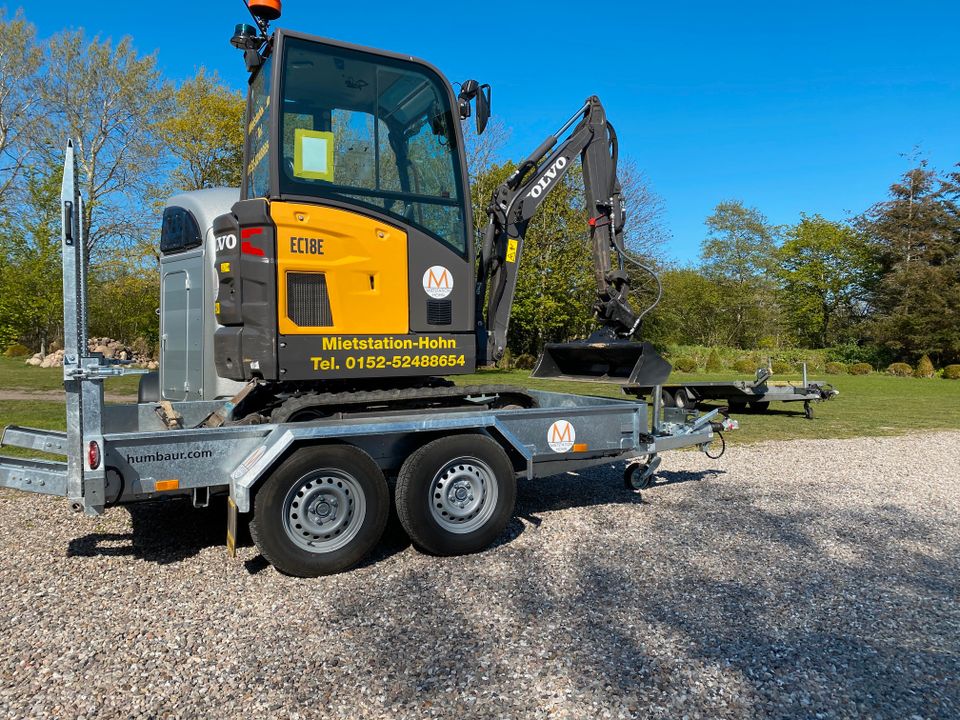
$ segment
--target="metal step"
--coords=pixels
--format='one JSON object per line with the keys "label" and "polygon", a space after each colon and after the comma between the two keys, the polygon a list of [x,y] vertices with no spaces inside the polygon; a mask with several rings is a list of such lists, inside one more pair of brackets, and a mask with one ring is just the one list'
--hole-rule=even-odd
{"label": "metal step", "polygon": [[66,496],[67,492],[67,464],[62,462],[2,456],[0,460],[0,488],[10,488],[27,492]]}
{"label": "metal step", "polygon": [[16,426],[7,426],[0,438],[0,446],[12,446],[42,451],[54,454],[67,455],[66,440],[66,433],[62,431],[55,431]]}

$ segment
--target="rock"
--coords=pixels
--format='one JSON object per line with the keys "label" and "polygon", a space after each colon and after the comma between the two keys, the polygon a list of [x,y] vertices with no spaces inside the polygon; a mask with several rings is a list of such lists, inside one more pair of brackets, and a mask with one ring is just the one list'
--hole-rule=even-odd
{"label": "rock", "polygon": [[40,366],[43,362],[41,358],[35,356],[30,358],[25,361],[27,365],[35,366]]}
{"label": "rock", "polygon": [[121,361],[125,361],[130,359],[128,351],[125,350],[121,350],[118,356]]}

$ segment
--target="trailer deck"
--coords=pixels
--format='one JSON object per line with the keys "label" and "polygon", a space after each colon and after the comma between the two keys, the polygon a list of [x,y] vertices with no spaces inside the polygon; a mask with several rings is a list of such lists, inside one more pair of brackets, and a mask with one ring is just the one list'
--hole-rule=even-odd
{"label": "trailer deck", "polygon": [[770,382],[772,374],[768,369],[759,369],[753,381],[705,381],[665,383],[659,387],[634,385],[623,388],[626,394],[638,396],[649,396],[658,393],[666,407],[694,408],[707,401],[726,401],[731,412],[743,412],[749,407],[752,411],[761,412],[767,411],[771,402],[803,402],[806,419],[813,419],[812,403],[833,399],[840,393],[831,384],[807,380],[807,368],[803,366],[803,380],[799,383],[789,382]]}

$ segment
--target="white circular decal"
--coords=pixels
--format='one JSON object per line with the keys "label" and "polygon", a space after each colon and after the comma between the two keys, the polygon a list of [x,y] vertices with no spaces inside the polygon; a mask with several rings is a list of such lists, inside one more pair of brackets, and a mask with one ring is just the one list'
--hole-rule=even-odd
{"label": "white circular decal", "polygon": [[573,448],[576,437],[575,427],[569,421],[563,420],[557,420],[549,428],[547,432],[547,439],[549,446],[554,452],[561,453],[569,452]]}
{"label": "white circular decal", "polygon": [[441,299],[447,297],[452,291],[454,282],[451,272],[444,266],[436,265],[427,269],[423,276],[422,284],[425,292],[432,298],[437,299]]}

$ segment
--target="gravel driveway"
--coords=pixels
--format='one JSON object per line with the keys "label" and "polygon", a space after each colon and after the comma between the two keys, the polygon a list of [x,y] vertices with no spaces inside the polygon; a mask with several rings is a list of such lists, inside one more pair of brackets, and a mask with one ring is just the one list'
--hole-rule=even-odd
{"label": "gravel driveway", "polygon": [[517,517],[497,546],[479,555],[448,559],[423,556],[394,535],[365,566],[337,577],[306,581],[280,576],[247,546],[235,562],[225,557],[223,515],[172,504],[112,510],[98,521],[72,515],[64,502],[0,491],[0,715],[7,717],[297,717],[435,717],[704,718],[803,717],[943,718],[960,716],[960,432],[909,437],[773,443],[733,449],[718,462],[692,452],[666,454],[658,486],[638,497],[622,489],[619,467],[521,484]]}

